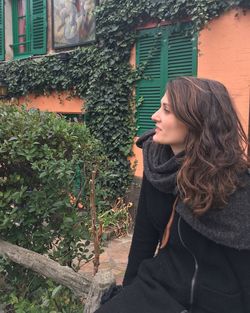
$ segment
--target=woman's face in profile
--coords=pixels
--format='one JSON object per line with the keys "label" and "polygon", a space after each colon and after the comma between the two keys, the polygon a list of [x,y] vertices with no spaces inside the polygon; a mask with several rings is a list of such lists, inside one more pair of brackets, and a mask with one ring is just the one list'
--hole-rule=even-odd
{"label": "woman's face in profile", "polygon": [[161,104],[159,109],[153,114],[151,118],[155,122],[156,126],[155,130],[155,134],[153,137],[153,141],[162,144],[166,144],[170,145],[175,155],[176,154],[184,150],[185,143],[185,139],[187,135],[188,131],[187,127],[179,120],[176,117],[171,111],[171,107],[168,100],[167,91],[161,100]]}

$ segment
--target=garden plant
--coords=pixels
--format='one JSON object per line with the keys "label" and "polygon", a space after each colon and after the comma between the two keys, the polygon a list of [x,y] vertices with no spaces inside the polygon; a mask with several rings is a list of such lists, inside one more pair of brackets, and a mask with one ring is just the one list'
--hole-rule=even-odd
{"label": "garden plant", "polygon": [[[89,240],[91,235],[90,198],[90,187],[89,183],[94,169],[96,173],[95,186],[95,204],[99,213],[111,208],[114,193],[109,190],[110,163],[102,151],[102,146],[90,133],[86,126],[82,124],[67,122],[64,118],[52,113],[29,110],[9,104],[0,104],[0,239],[40,254],[46,254],[61,265],[70,267],[77,272],[82,261],[90,259],[92,256],[89,250]],[[57,307],[56,312],[74,312],[74,302],[69,292],[53,283],[22,266],[14,263],[7,259],[1,257],[0,268],[0,303],[6,303],[16,312],[50,312],[47,308]],[[70,308],[62,310],[69,300],[71,304]],[[0,243],[0,252],[5,247]],[[57,302],[57,295],[63,300]]]}

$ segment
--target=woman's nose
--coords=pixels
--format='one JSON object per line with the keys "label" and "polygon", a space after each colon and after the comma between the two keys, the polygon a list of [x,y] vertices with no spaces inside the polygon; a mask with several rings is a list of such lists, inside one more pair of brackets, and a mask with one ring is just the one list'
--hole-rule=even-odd
{"label": "woman's nose", "polygon": [[157,110],[151,117],[151,118],[154,122],[158,122],[159,120],[159,110]]}

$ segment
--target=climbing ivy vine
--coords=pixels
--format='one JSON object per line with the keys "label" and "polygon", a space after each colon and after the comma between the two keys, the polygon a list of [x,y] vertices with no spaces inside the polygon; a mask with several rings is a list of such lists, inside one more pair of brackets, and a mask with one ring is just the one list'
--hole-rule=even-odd
{"label": "climbing ivy vine", "polygon": [[135,132],[133,93],[134,82],[142,77],[140,69],[133,70],[129,64],[130,50],[136,39],[136,29],[149,21],[159,22],[167,20],[177,24],[182,20],[192,20],[192,26],[190,31],[194,33],[200,30],[213,18],[234,7],[245,9],[250,8],[250,0],[103,0],[96,10],[97,39],[95,43],[89,46],[75,49],[66,54],[47,56],[36,59],[17,60],[0,64],[0,75],[4,77],[9,86],[9,97],[17,97],[33,93],[38,95],[49,94],[53,91],[70,91],[71,96],[78,96],[86,101],[85,108],[87,112],[86,121],[95,137],[102,141],[108,154],[114,161],[113,178],[110,182],[117,194],[123,194],[131,179],[130,165],[128,158],[131,154],[132,143]]}

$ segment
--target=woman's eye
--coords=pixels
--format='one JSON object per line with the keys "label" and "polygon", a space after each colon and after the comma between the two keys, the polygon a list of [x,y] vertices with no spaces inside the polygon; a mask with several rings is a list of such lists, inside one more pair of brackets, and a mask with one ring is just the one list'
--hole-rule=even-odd
{"label": "woman's eye", "polygon": [[169,112],[171,111],[167,108],[169,107],[163,107],[163,108],[165,112]]}

